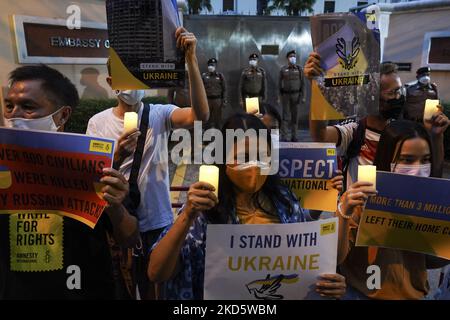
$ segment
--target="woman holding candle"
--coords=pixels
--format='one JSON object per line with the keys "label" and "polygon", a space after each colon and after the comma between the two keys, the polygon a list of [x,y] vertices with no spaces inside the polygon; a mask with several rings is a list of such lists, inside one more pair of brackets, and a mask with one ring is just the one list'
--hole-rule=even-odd
{"label": "woman holding candle", "polygon": [[[166,299],[203,299],[203,279],[205,263],[206,229],[207,224],[247,223],[252,224],[290,223],[305,222],[304,210],[300,206],[298,200],[288,188],[282,185],[276,175],[261,175],[264,166],[259,160],[249,159],[249,142],[246,138],[245,145],[245,164],[238,164],[235,157],[233,163],[219,165],[219,177],[218,198],[214,193],[215,189],[211,184],[203,182],[194,183],[189,189],[187,202],[173,226],[165,231],[151,253],[148,274],[151,280],[157,282],[166,281]],[[340,298],[345,293],[345,281],[342,276],[335,274],[325,274],[317,284],[317,292],[323,295],[334,298]],[[224,132],[228,129],[253,129],[257,132],[266,129],[263,123],[255,116],[247,114],[239,114],[230,118],[223,127],[223,136],[228,137]],[[342,188],[342,176],[337,176],[333,180],[335,188]],[[270,149],[271,137],[268,133],[266,142]],[[228,159],[229,154],[224,150],[224,158]],[[238,149],[236,142],[233,149]],[[224,142],[224,149],[228,143]]]}
{"label": "woman holding candle", "polygon": [[[352,299],[420,299],[425,297],[429,289],[427,281],[427,269],[440,267],[448,263],[449,261],[417,253],[401,250],[373,247],[354,247],[359,222],[364,205],[369,196],[377,194],[372,182],[358,181],[350,186],[347,192],[342,195],[338,208],[340,240],[340,252],[347,252],[347,256],[340,267],[340,271],[347,278],[348,290],[345,298]],[[431,141],[425,128],[416,122],[408,121],[395,121],[388,125],[381,135],[378,149],[384,151],[377,153],[374,163],[379,171],[386,171],[425,177],[429,177],[433,171]],[[367,271],[370,265],[375,265],[379,267],[381,284],[379,288],[369,289],[367,283],[371,273]]]}

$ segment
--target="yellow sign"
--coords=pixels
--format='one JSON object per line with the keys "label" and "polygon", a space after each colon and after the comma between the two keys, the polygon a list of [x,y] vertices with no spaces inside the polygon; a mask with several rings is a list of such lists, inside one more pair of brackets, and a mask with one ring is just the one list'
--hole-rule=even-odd
{"label": "yellow sign", "polygon": [[94,152],[98,152],[102,153],[111,154],[112,152],[112,143],[102,141],[98,140],[91,140],[90,143],[89,151]]}

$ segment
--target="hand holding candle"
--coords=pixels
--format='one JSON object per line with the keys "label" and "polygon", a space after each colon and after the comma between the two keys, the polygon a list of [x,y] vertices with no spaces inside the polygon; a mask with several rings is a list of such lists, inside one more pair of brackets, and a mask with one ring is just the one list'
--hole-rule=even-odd
{"label": "hand holding candle", "polygon": [[211,165],[201,165],[199,171],[199,181],[208,183],[212,185],[215,189],[214,193],[218,198],[218,191],[219,173],[219,169],[217,166]]}
{"label": "hand holding candle", "polygon": [[426,99],[424,111],[424,121],[428,121],[432,119],[432,117],[435,113],[439,111],[438,107],[440,103],[439,104],[439,100],[430,99]]}
{"label": "hand holding candle", "polygon": [[259,98],[257,97],[253,97],[255,98],[246,98],[246,112],[250,114],[255,114],[259,113]]}
{"label": "hand holding candle", "polygon": [[372,183],[374,188],[376,189],[376,166],[370,165],[359,165],[358,168],[358,181],[368,182]]}
{"label": "hand holding candle", "polygon": [[138,128],[138,114],[135,112],[125,112],[124,117],[124,132],[126,133],[131,131],[134,129]]}

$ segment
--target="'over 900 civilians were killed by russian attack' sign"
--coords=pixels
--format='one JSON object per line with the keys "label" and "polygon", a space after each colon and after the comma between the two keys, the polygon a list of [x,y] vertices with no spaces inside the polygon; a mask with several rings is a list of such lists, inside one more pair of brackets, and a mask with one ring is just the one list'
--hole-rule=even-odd
{"label": "'over 900 civilians were killed by russian attack' sign", "polygon": [[111,167],[115,144],[113,140],[89,137],[84,135],[0,128],[0,214],[10,214],[15,215],[54,214],[73,218],[93,228],[100,218],[107,203],[103,199],[101,190],[105,186],[99,181],[103,175],[103,168]]}

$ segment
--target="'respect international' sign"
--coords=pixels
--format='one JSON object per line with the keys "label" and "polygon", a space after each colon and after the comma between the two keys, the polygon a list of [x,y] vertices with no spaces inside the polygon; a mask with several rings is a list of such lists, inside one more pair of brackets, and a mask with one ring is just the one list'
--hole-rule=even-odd
{"label": "'respect international' sign", "polygon": [[73,64],[105,64],[109,53],[108,51],[110,46],[108,38],[107,23],[87,22],[81,22],[81,29],[68,29],[65,19],[56,19],[28,16],[14,15],[13,19],[18,58],[19,63]]}

